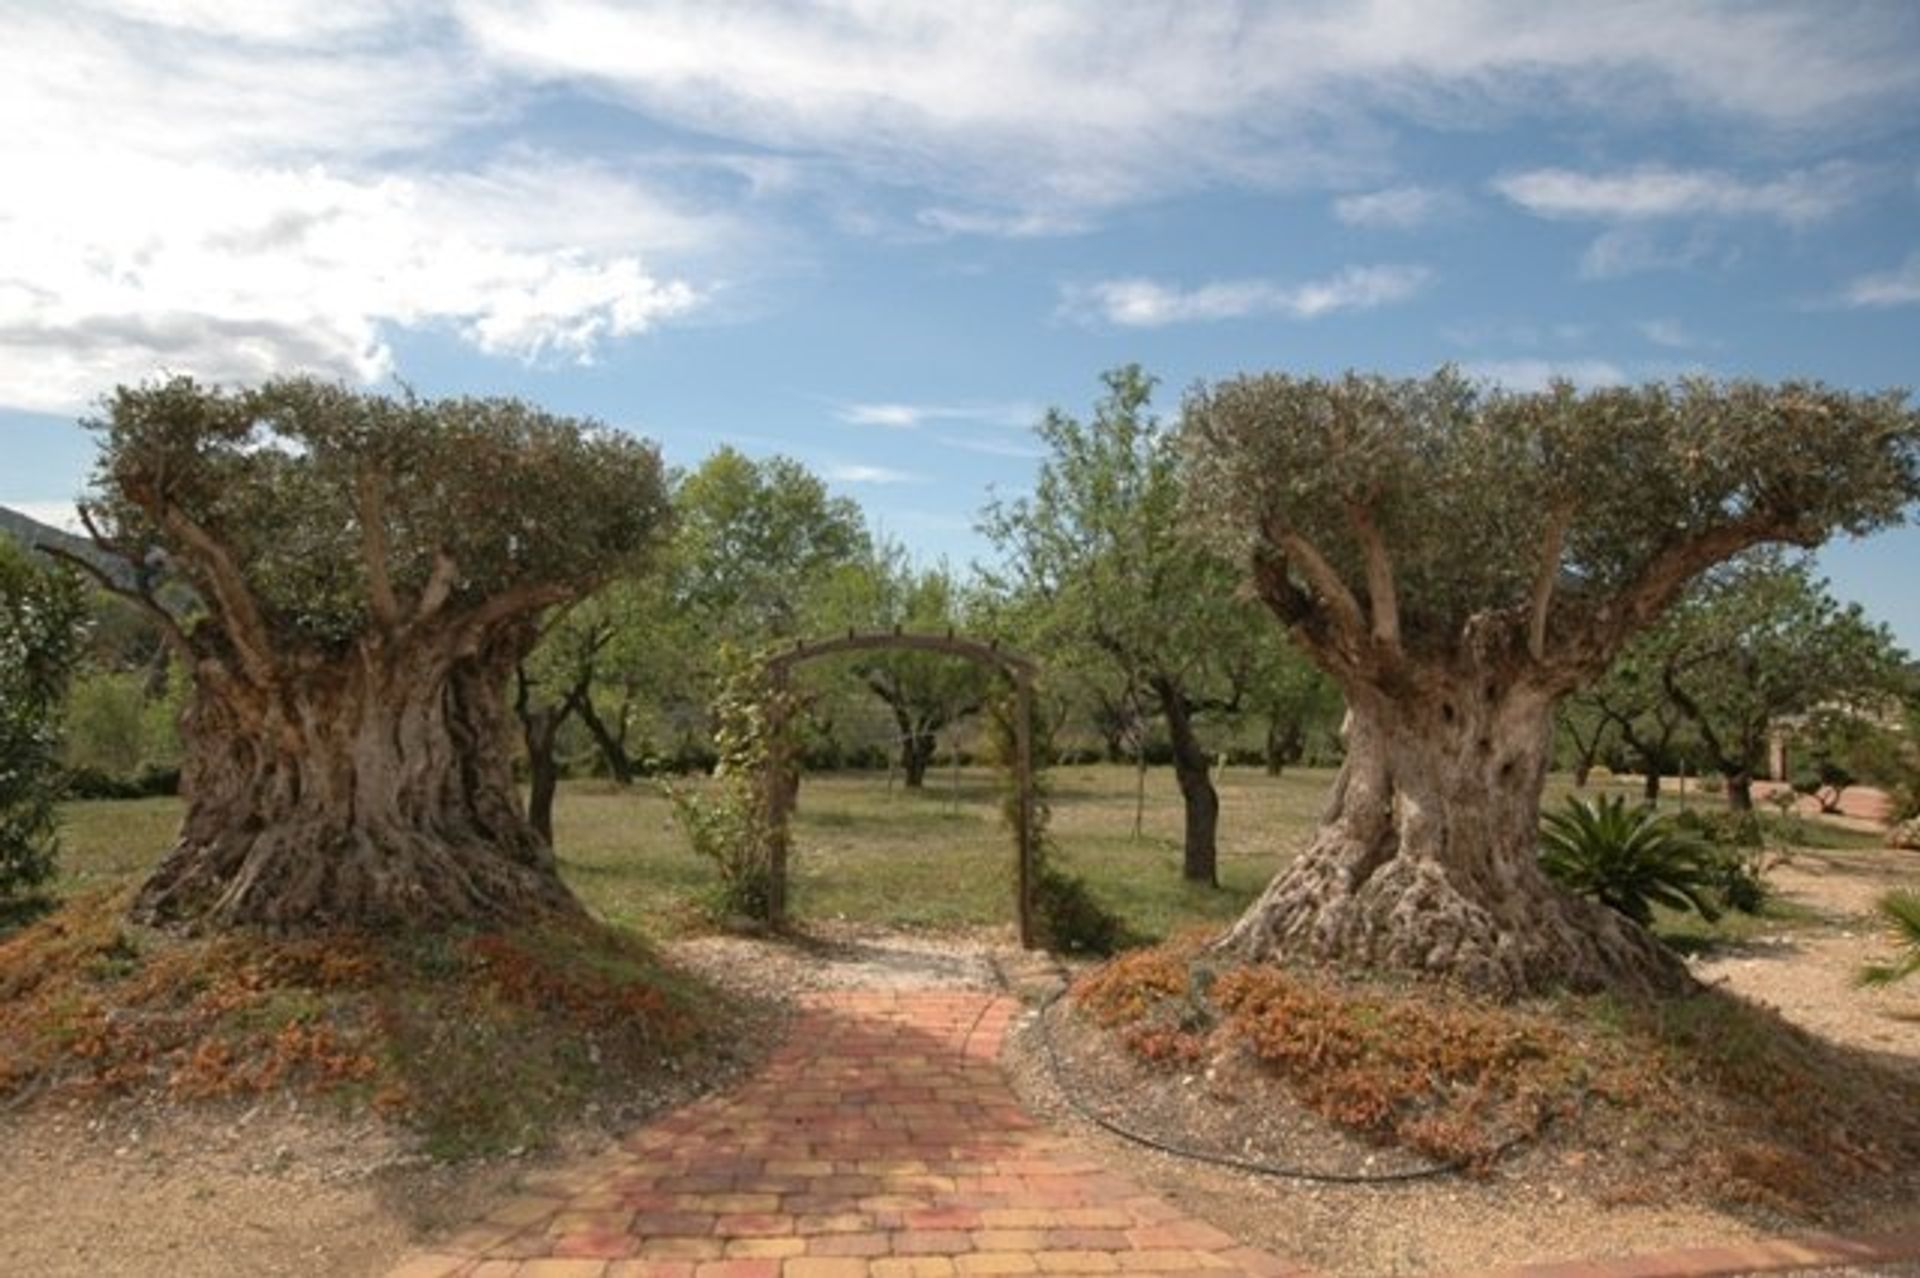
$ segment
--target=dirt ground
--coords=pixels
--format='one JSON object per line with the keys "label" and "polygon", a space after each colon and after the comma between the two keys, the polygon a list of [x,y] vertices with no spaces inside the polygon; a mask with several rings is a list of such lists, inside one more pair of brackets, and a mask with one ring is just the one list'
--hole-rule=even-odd
{"label": "dirt ground", "polygon": [[[445,1168],[430,1165],[380,1127],[281,1103],[244,1109],[93,1114],[54,1109],[0,1116],[0,1220],[6,1220],[6,1272],[40,1276],[380,1274],[418,1240],[481,1211],[528,1170],[601,1147],[608,1133],[584,1129],[551,1154]],[[1605,1207],[1567,1194],[1519,1161],[1483,1182],[1453,1178],[1364,1188],[1274,1180],[1203,1166],[1129,1144],[1078,1119],[1063,1101],[1030,1033],[1014,1034],[1007,1063],[1024,1098],[1087,1147],[1194,1213],[1254,1242],[1338,1275],[1408,1274],[1729,1241],[1767,1231],[1768,1221],[1679,1206]],[[1920,982],[1885,991],[1856,991],[1851,974],[1883,948],[1866,914],[1877,892],[1920,879],[1920,853],[1804,852],[1776,871],[1775,883],[1790,899],[1819,912],[1819,920],[1695,963],[1700,976],[1766,1002],[1816,1032],[1875,1050],[1920,1072]],[[805,989],[856,986],[1014,986],[1031,998],[1047,989],[1050,965],[1010,950],[994,935],[933,940],[843,927],[804,945],[705,937],[671,946],[672,958],[748,994],[775,998]],[[1845,1222],[1857,1226],[1920,1223],[1920,1204]]]}

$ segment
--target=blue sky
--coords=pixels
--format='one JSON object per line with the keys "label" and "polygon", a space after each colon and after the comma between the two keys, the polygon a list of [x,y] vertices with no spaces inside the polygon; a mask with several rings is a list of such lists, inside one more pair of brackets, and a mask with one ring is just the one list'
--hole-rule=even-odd
{"label": "blue sky", "polygon": [[[0,20],[0,502],[56,518],[83,484],[91,447],[74,420],[108,387],[169,369],[232,382],[293,370],[433,392],[511,393],[644,432],[685,465],[722,443],[799,457],[919,554],[965,562],[983,551],[970,526],[990,490],[1019,494],[1036,465],[1029,425],[1046,406],[1085,407],[1102,368],[1137,360],[1163,379],[1166,410],[1193,381],[1256,368],[1423,372],[1444,361],[1516,386],[1563,374],[1587,385],[1683,374],[1815,378],[1859,389],[1920,381],[1920,7],[1905,3],[1551,4],[1402,0],[1333,4],[761,2],[118,0],[13,0]],[[1835,584],[1920,650],[1919,530],[1902,530],[1825,554]]]}

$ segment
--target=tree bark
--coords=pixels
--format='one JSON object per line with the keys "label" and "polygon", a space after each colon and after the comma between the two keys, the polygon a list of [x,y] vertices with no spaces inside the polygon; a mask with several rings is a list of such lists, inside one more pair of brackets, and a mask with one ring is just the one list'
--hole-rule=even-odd
{"label": "tree bark", "polygon": [[271,682],[239,679],[206,662],[184,723],[187,812],[178,841],[135,898],[134,917],[149,923],[221,928],[252,927],[283,934],[341,927],[390,927],[518,921],[540,913],[579,911],[578,902],[560,879],[550,845],[522,813],[512,777],[506,688],[516,662],[532,644],[529,627],[509,626],[481,639],[460,628],[433,629],[403,640],[368,639],[331,661],[307,659],[274,667]]}
{"label": "tree bark", "polygon": [[1252,960],[1284,955],[1434,975],[1504,998],[1558,987],[1672,990],[1689,984],[1683,965],[1642,929],[1611,910],[1560,891],[1538,868],[1539,799],[1551,756],[1552,695],[1490,675],[1467,673],[1433,677],[1419,688],[1396,687],[1392,695],[1358,682],[1348,690],[1347,754],[1321,825],[1308,849],[1269,886],[1220,944]]}
{"label": "tree bark", "polygon": [[625,747],[624,732],[617,735],[610,730],[593,705],[591,696],[580,698],[578,712],[601,753],[610,773],[619,784],[628,785],[632,783],[637,770]]}
{"label": "tree bark", "polygon": [[1751,774],[1743,770],[1736,770],[1725,774],[1725,786],[1729,809],[1736,812],[1752,812],[1754,805],[1752,789],[1753,782]]}
{"label": "tree bark", "polygon": [[1183,878],[1217,888],[1217,832],[1219,801],[1210,776],[1210,761],[1194,730],[1191,710],[1185,695],[1174,679],[1159,675],[1151,681],[1168,728],[1176,779],[1182,794],[1184,811]]}

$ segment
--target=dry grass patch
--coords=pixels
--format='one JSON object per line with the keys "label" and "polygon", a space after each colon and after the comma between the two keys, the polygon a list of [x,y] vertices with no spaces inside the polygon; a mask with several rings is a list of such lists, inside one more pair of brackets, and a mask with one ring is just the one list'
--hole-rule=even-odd
{"label": "dry grass patch", "polygon": [[308,940],[271,940],[245,935],[183,938],[131,925],[125,919],[125,892],[83,897],[0,944],[0,1105],[48,1098],[198,1101],[282,1092],[327,1097],[348,1110],[370,1108],[414,1130],[436,1156],[459,1156],[541,1146],[566,1121],[592,1106],[646,1100],[716,1055],[737,1050],[713,1030],[729,1012],[724,1001],[667,968],[631,933],[587,921],[556,922],[498,934],[340,935]]}
{"label": "dry grass patch", "polygon": [[1729,993],[1707,989],[1683,999],[1640,1001],[1594,996],[1495,1006],[1431,984],[1364,981],[1294,968],[1226,965],[1190,941],[1132,953],[1088,975],[1072,992],[1076,1007],[1139,1060],[1185,1077],[1214,1072],[1250,1079],[1259,1094],[1218,1097],[1219,1105],[1295,1104],[1368,1141],[1481,1171],[1520,1141],[1598,1202],[1689,1200],[1719,1206],[1759,1206],[1798,1219],[1819,1220],[1826,1209],[1911,1192],[1920,1164],[1920,1073],[1875,1055],[1824,1041]]}

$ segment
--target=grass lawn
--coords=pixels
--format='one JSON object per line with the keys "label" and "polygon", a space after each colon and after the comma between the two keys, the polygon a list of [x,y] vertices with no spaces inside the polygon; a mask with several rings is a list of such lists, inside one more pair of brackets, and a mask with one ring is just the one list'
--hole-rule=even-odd
{"label": "grass lawn", "polygon": [[[800,919],[847,919],[910,928],[1011,927],[1012,845],[999,819],[999,775],[983,767],[933,773],[924,792],[909,792],[876,773],[809,774],[803,782],[794,824],[793,909]],[[1148,771],[1141,834],[1134,837],[1136,773],[1123,766],[1055,768],[1049,775],[1054,832],[1064,868],[1086,879],[1096,897],[1147,937],[1232,919],[1305,842],[1322,807],[1332,773],[1299,768],[1274,779],[1253,768],[1226,769],[1220,776],[1220,889],[1189,886],[1180,877],[1181,808],[1171,769]],[[556,807],[556,841],[567,881],[602,916],[655,937],[697,927],[701,901],[715,883],[710,866],[692,853],[656,788],[583,781],[565,784]],[[61,895],[131,882],[145,872],[167,846],[180,814],[177,799],[75,802],[64,807]],[[1757,921],[1734,916],[1713,928],[1692,919],[1676,929],[1692,947],[1752,931]],[[1874,838],[1805,821],[1804,841],[1872,844]],[[1555,805],[1571,787],[1556,778],[1546,800]],[[1793,923],[1785,917],[1757,922],[1768,929]]]}

